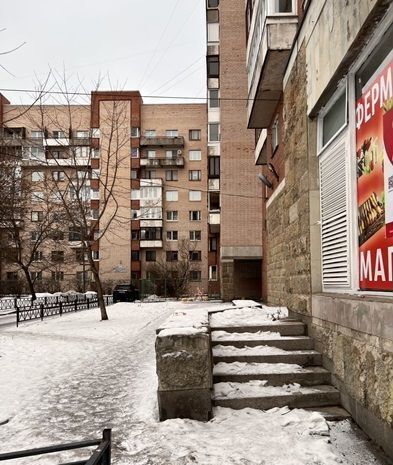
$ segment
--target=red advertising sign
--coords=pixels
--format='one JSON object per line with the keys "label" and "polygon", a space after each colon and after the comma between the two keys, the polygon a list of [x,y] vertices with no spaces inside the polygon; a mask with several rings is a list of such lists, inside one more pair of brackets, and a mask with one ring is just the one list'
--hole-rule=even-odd
{"label": "red advertising sign", "polygon": [[362,96],[357,100],[356,113],[357,180],[358,194],[359,271],[360,290],[387,291],[393,291],[393,51],[385,61],[381,69],[370,81],[362,91]]}

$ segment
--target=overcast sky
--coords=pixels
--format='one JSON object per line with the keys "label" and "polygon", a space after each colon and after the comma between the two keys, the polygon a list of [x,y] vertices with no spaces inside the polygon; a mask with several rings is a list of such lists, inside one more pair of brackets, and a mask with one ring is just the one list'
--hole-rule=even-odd
{"label": "overcast sky", "polygon": [[[0,55],[0,64],[7,69],[0,68],[0,88],[21,89],[36,89],[38,81],[44,81],[50,68],[61,74],[65,68],[70,90],[80,81],[89,92],[95,85],[99,77],[104,78],[101,89],[117,89],[140,90],[143,95],[152,95],[205,97],[205,26],[205,0],[199,0],[37,0],[21,0],[5,5],[5,0],[0,0],[0,29],[5,29],[0,34],[0,53],[10,50],[25,42],[23,46],[10,54]],[[32,95],[0,90],[14,104],[31,102]],[[160,102],[160,100],[143,99],[148,102]]]}

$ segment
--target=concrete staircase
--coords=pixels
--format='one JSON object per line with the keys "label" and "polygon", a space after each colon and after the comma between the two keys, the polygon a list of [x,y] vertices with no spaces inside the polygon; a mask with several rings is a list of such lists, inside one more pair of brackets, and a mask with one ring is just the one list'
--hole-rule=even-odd
{"label": "concrete staircase", "polygon": [[340,405],[340,395],[338,390],[331,385],[331,374],[321,366],[322,360],[321,354],[313,349],[315,341],[306,335],[306,325],[301,322],[289,319],[284,319],[260,326],[211,326],[213,359],[214,363],[213,374],[214,389],[213,394],[213,405],[238,409],[248,407],[266,410],[275,407],[304,408],[320,412],[329,420],[341,420],[350,416]]}

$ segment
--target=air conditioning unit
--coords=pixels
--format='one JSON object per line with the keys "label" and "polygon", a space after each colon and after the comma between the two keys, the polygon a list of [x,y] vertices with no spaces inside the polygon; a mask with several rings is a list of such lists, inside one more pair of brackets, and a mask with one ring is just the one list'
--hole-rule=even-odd
{"label": "air conditioning unit", "polygon": [[182,155],[182,151],[180,148],[178,151],[177,149],[177,154],[178,156]]}

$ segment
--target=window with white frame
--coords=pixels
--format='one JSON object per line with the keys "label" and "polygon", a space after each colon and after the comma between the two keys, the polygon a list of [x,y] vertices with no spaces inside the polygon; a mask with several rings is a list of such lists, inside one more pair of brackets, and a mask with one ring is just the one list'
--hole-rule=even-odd
{"label": "window with white frame", "polygon": [[201,150],[189,150],[189,161],[201,161]]}
{"label": "window with white frame", "polygon": [[144,132],[145,137],[149,138],[157,136],[156,135],[156,130],[154,129],[146,129]]}
{"label": "window with white frame", "polygon": [[269,0],[270,12],[270,14],[290,14],[295,13],[295,1],[293,0]]}
{"label": "window with white frame", "polygon": [[209,281],[217,281],[218,279],[217,265],[213,265],[209,266]]}
{"label": "window with white frame", "polygon": [[78,158],[85,158],[83,159],[89,158],[90,154],[90,147],[85,146],[81,146],[79,147],[75,147],[75,157]]}
{"label": "window with white frame", "polygon": [[45,152],[43,148],[44,147],[31,147],[30,150],[30,155],[33,160],[39,160],[43,161],[46,159]]}
{"label": "window with white frame", "polygon": [[201,219],[201,211],[197,210],[198,211],[189,211],[189,220],[192,221],[200,221]]}
{"label": "window with white frame", "polygon": [[209,103],[209,108],[217,108],[220,106],[219,97],[219,90],[217,89],[210,89],[209,92],[209,98],[208,105]]}
{"label": "window with white frame", "polygon": [[220,124],[218,123],[209,123],[208,128],[209,142],[216,142],[220,141]]}
{"label": "window with white frame", "polygon": [[44,199],[44,193],[39,191],[33,191],[31,195],[31,198],[32,202],[42,202]]}
{"label": "window with white frame", "polygon": [[44,212],[42,211],[32,211],[31,214],[31,221],[34,222],[42,222],[44,218]]}
{"label": "window with white frame", "polygon": [[216,23],[208,23],[207,28],[207,38],[208,42],[219,42],[219,24],[218,22]]}
{"label": "window with white frame", "polygon": [[53,171],[52,174],[52,179],[56,181],[63,181],[65,177],[65,173],[62,171]]}
{"label": "window with white frame", "polygon": [[149,207],[143,206],[145,207],[141,207],[140,211],[141,219],[162,219],[162,208],[160,207]]}
{"label": "window with white frame", "polygon": [[201,179],[201,170],[189,170],[189,180],[192,181],[200,181]]}
{"label": "window with white frame", "polygon": [[55,130],[53,131],[52,132],[52,137],[55,139],[61,139],[66,138],[66,134],[65,131],[61,130]]}
{"label": "window with white frame", "polygon": [[178,221],[178,211],[172,211],[170,210],[166,212],[166,217],[167,221]]}
{"label": "window with white frame", "polygon": [[202,197],[202,192],[198,190],[190,190],[189,193],[189,201],[201,201]]}
{"label": "window with white frame", "polygon": [[140,128],[138,127],[131,127],[131,136],[132,138],[136,138],[140,137]]}
{"label": "window with white frame", "polygon": [[99,250],[94,250],[96,251],[92,251],[92,258],[94,261],[98,261],[99,259]]}
{"label": "window with white frame", "polygon": [[147,150],[147,158],[152,159],[152,158],[156,158],[156,151],[154,150]]}
{"label": "window with white frame", "polygon": [[166,137],[178,137],[178,130],[176,129],[170,129],[166,130]]}
{"label": "window with white frame", "polygon": [[177,241],[178,239],[178,231],[167,231],[167,240],[170,241]]}
{"label": "window with white frame", "polygon": [[192,141],[197,141],[201,140],[201,130],[199,129],[190,129],[189,132],[189,140]]}
{"label": "window with white frame", "polygon": [[76,130],[75,133],[74,137],[78,139],[85,139],[89,138],[89,131],[87,130]]}
{"label": "window with white frame", "polygon": [[138,189],[131,189],[131,200],[139,200],[141,196],[140,194],[140,190]]}
{"label": "window with white frame", "polygon": [[178,191],[167,191],[166,194],[166,200],[169,201],[178,201]]}
{"label": "window with white frame", "polygon": [[139,148],[132,148],[131,151],[131,158],[139,158]]}
{"label": "window with white frame", "polygon": [[31,178],[32,182],[40,182],[44,180],[44,172],[42,171],[33,171],[31,174]]}
{"label": "window with white frame", "polygon": [[200,241],[201,239],[201,230],[192,230],[190,231],[189,232],[189,237],[190,241]]}
{"label": "window with white frame", "polygon": [[321,150],[329,144],[347,124],[347,95],[345,87],[333,100],[322,114],[319,121],[320,129],[320,148]]}
{"label": "window with white frame", "polygon": [[31,138],[38,139],[42,139],[44,136],[44,132],[41,130],[32,130],[30,133]]}

